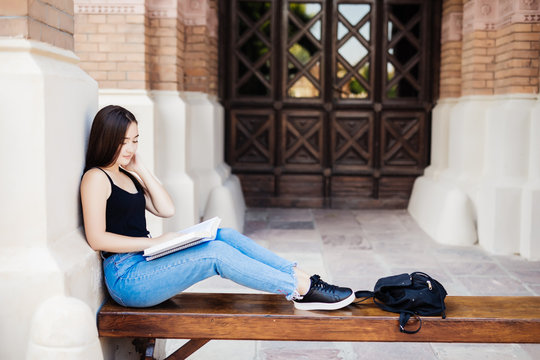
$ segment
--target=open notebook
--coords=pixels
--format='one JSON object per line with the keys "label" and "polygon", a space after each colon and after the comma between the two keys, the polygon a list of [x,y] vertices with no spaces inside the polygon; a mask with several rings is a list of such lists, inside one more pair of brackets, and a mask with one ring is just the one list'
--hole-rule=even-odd
{"label": "open notebook", "polygon": [[178,237],[166,242],[158,244],[144,250],[143,256],[149,261],[166,255],[201,243],[207,241],[214,240],[216,236],[221,220],[218,216],[205,221],[185,229],[179,231],[179,237]]}

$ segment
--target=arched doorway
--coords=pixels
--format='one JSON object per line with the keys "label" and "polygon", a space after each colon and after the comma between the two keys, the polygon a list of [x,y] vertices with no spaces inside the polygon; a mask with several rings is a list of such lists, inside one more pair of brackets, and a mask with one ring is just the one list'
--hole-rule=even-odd
{"label": "arched doorway", "polygon": [[247,203],[252,206],[287,206],[376,208],[406,206],[414,179],[422,174],[429,161],[430,117],[438,86],[440,1],[418,0],[376,0],[278,1],[235,0],[220,2],[220,95],[226,111],[226,150],[227,162],[241,179]]}

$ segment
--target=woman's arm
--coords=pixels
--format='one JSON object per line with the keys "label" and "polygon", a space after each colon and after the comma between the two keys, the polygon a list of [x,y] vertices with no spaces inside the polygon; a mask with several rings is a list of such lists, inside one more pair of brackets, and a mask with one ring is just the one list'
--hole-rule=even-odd
{"label": "woman's arm", "polygon": [[166,241],[179,235],[171,232],[156,238],[138,237],[132,237],[106,232],[106,203],[111,191],[110,183],[104,173],[97,169],[91,169],[84,174],[80,187],[85,232],[87,240],[92,249],[97,250],[119,253],[141,251],[160,242]]}
{"label": "woman's arm", "polygon": [[165,189],[159,181],[142,163],[136,154],[135,154],[126,168],[126,170],[134,172],[138,175],[142,182],[142,185],[145,190],[146,206],[147,210],[154,214],[154,215],[167,218],[173,216],[175,212],[175,208],[172,200]]}

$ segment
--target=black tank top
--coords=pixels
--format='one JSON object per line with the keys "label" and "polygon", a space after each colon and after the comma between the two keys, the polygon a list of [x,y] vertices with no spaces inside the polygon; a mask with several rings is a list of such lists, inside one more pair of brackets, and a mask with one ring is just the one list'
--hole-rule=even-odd
{"label": "black tank top", "polygon": [[111,185],[111,193],[106,204],[106,231],[117,234],[134,237],[147,237],[149,233],[146,227],[145,210],[145,203],[144,190],[141,185],[133,175],[126,171],[120,168],[120,171],[126,174],[133,182],[137,190],[137,193],[130,193],[119,187],[114,184],[110,176],[103,169],[99,168],[105,173],[109,180]]}

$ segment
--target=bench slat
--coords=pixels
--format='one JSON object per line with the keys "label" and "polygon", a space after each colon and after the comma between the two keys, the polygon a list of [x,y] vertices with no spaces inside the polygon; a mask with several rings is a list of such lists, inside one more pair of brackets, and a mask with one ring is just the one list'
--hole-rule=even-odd
{"label": "bench slat", "polygon": [[422,316],[423,326],[419,333],[412,335],[400,333],[398,329],[398,315],[380,310],[371,301],[334,311],[305,311],[297,310],[281,296],[268,294],[211,294],[183,293],[160,305],[150,308],[138,309],[122,307],[109,300],[98,313],[98,327],[100,336],[196,339],[277,340],[312,341],[403,341],[426,342],[540,343],[540,297],[447,297],[447,318]]}

